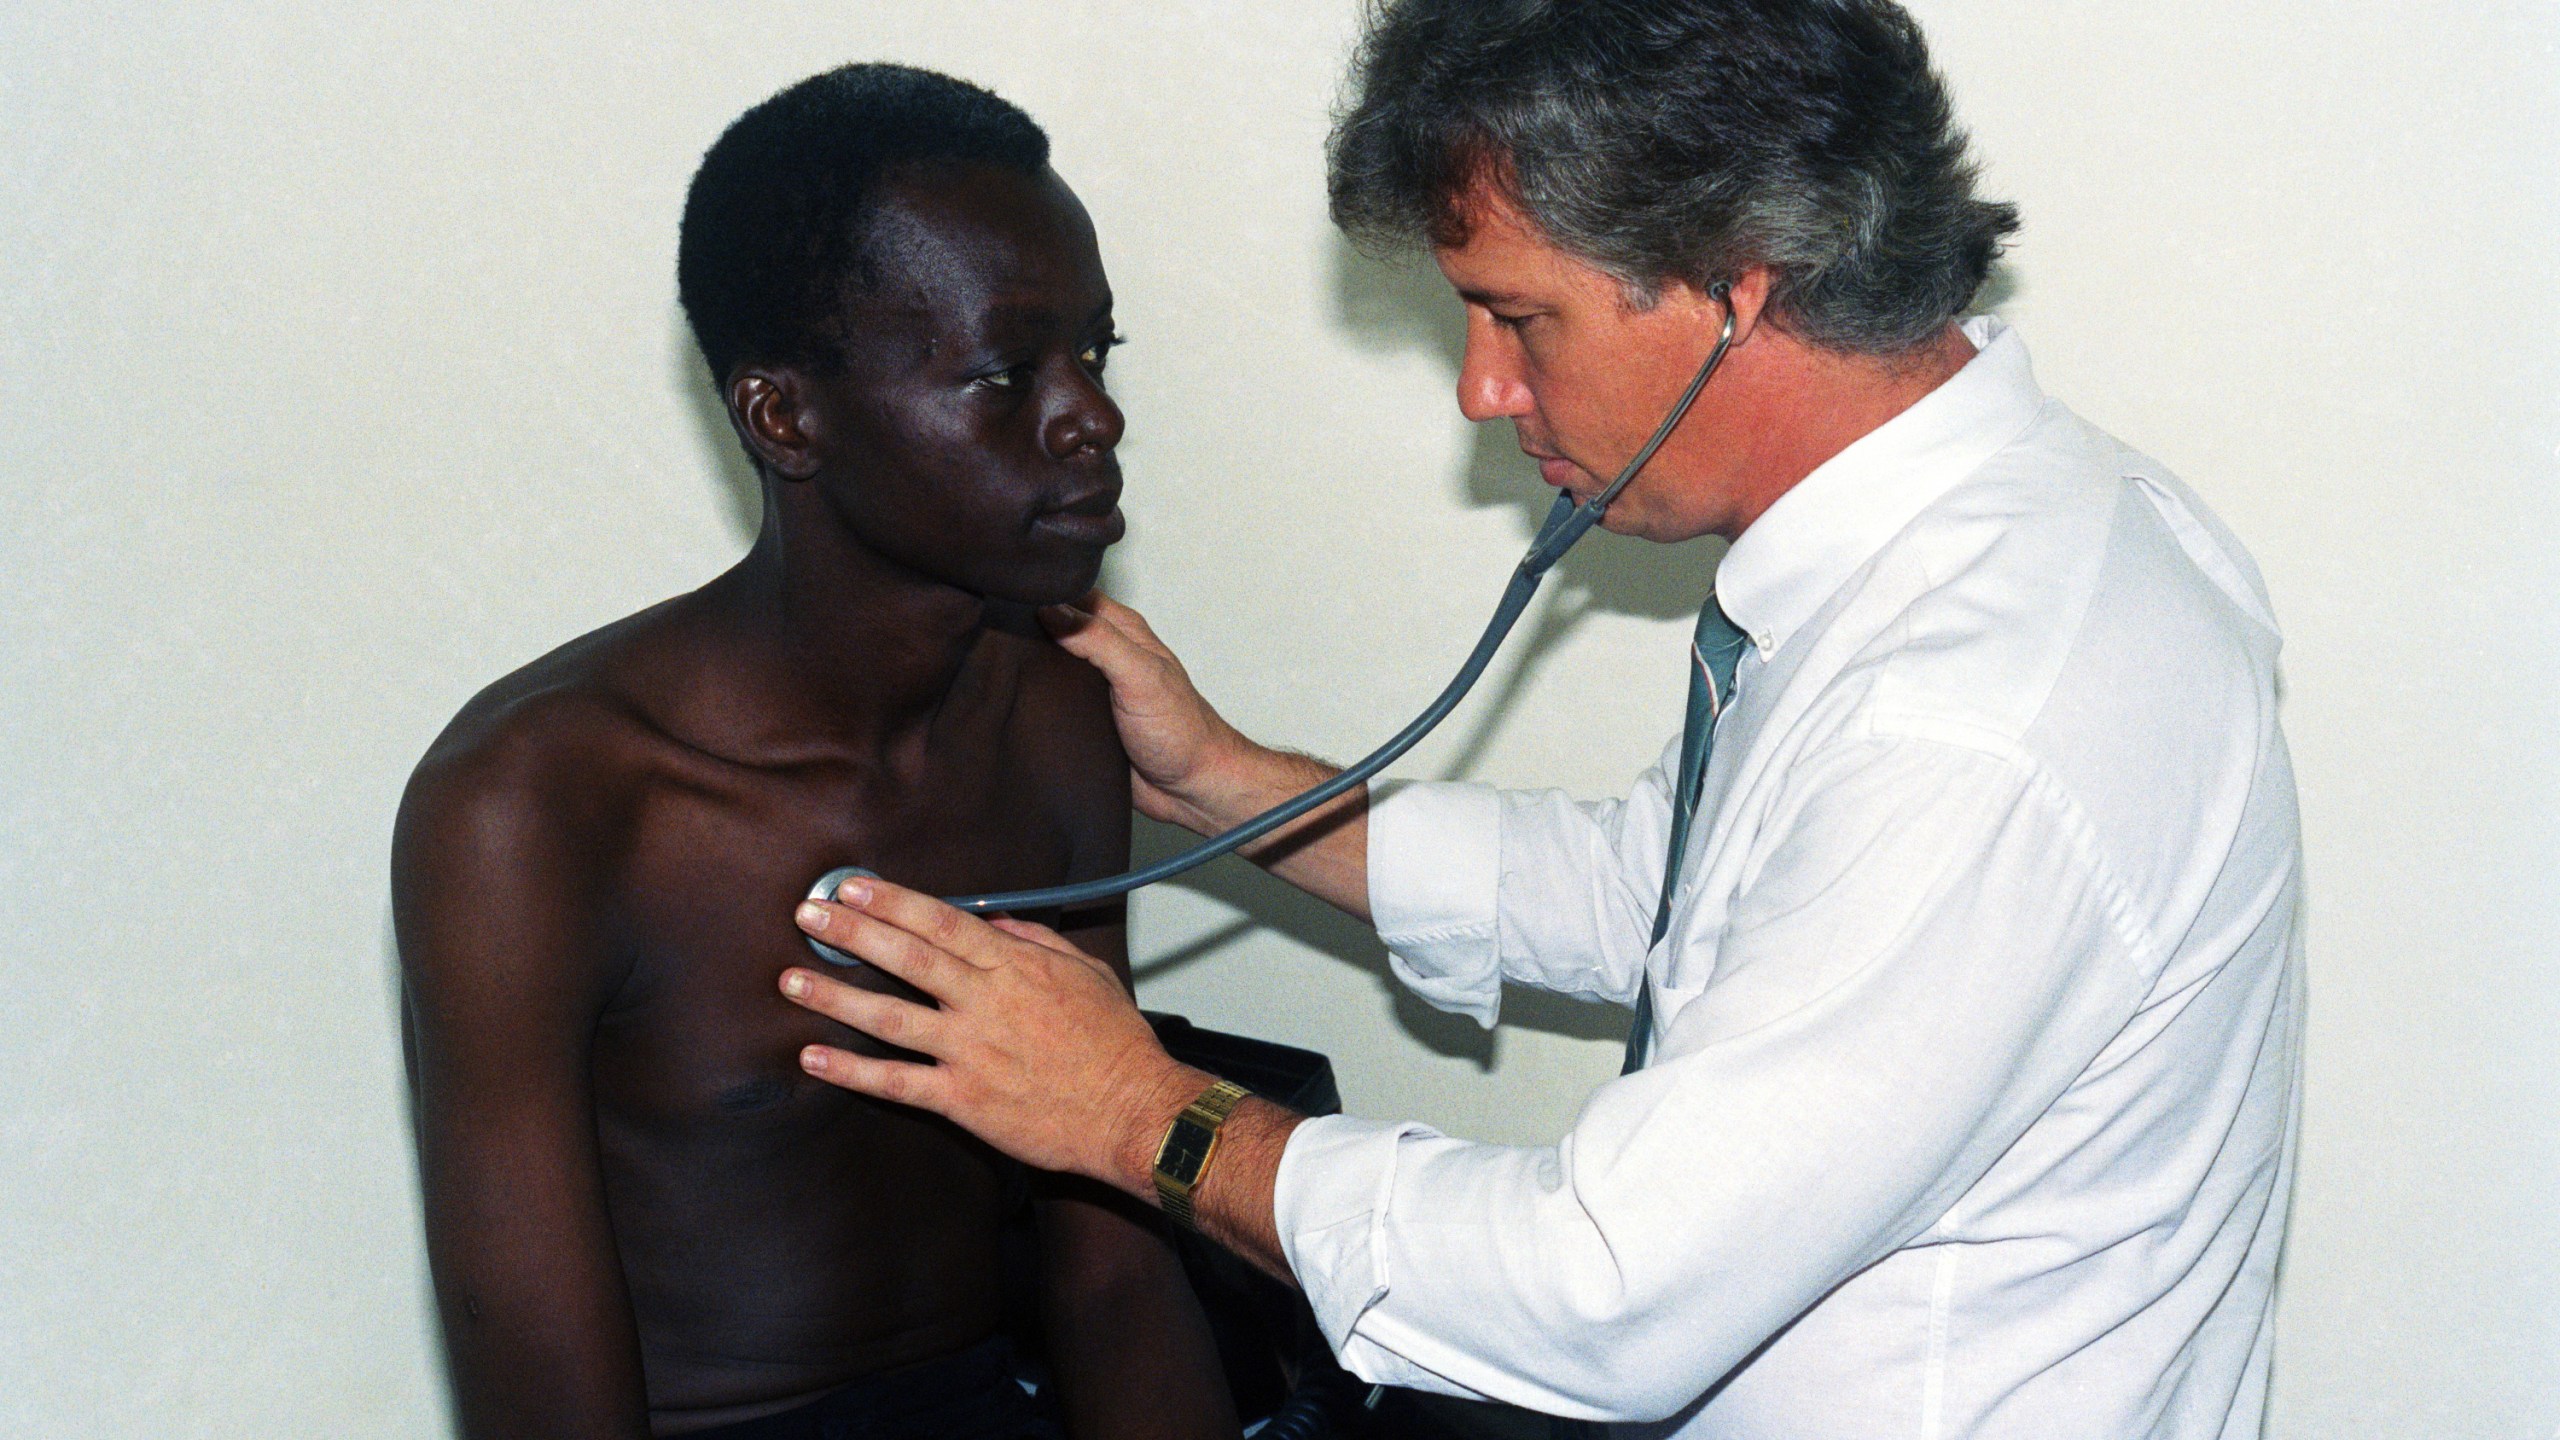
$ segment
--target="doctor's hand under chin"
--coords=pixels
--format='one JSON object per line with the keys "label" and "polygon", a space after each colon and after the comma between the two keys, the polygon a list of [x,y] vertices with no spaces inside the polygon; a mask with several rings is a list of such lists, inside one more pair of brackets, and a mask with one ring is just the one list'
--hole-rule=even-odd
{"label": "doctor's hand under chin", "polygon": [[[1061,648],[1093,665],[1109,681],[1114,722],[1131,765],[1132,802],[1141,814],[1206,836],[1219,835],[1338,775],[1337,766],[1260,744],[1225,721],[1195,687],[1181,662],[1137,612],[1096,590],[1073,606],[1049,606],[1040,617]],[[1238,853],[1357,918],[1366,919],[1365,785],[1244,847]]]}
{"label": "doctor's hand under chin", "polygon": [[1059,646],[1100,670],[1110,684],[1113,719],[1132,766],[1132,798],[1137,809],[1150,818],[1205,833],[1222,827],[1216,821],[1230,806],[1222,802],[1257,746],[1224,720],[1195,687],[1184,666],[1139,613],[1095,590],[1074,605],[1049,606],[1039,616]]}

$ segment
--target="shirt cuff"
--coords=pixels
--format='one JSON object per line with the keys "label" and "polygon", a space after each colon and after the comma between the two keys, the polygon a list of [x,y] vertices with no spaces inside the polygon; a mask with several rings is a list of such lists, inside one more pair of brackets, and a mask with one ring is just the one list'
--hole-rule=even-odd
{"label": "shirt cuff", "polygon": [[1275,1181],[1274,1217],[1283,1253],[1329,1345],[1346,1368],[1365,1381],[1476,1399],[1487,1398],[1355,1333],[1359,1321],[1389,1293],[1390,1279],[1384,1234],[1402,1146],[1409,1139],[1438,1139],[1440,1132],[1413,1122],[1391,1123],[1329,1115],[1299,1123],[1286,1144]]}
{"label": "shirt cuff", "polygon": [[1371,915],[1398,979],[1436,1009],[1469,1015],[1490,1029],[1498,1017],[1501,995],[1496,896],[1500,862],[1501,799],[1494,787],[1474,783],[1403,782],[1375,793],[1368,815],[1368,884]]}

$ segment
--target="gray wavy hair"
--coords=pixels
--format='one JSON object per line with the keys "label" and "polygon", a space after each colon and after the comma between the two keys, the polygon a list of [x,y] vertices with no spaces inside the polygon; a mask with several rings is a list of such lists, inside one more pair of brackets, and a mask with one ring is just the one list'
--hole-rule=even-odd
{"label": "gray wavy hair", "polygon": [[1674,280],[1702,289],[1763,264],[1775,274],[1768,315],[1791,335],[1837,350],[1893,356],[1926,342],[1970,306],[2019,221],[2015,206],[1976,197],[1977,171],[1916,23],[1892,0],[1377,0],[1328,146],[1333,219],[1369,249],[1463,245],[1477,182],[1490,182],[1561,248],[1621,280],[1635,304],[1649,307]]}

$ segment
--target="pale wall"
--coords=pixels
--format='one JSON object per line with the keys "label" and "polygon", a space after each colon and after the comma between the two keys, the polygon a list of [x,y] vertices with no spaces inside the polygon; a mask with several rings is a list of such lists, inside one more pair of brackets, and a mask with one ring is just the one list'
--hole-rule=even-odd
{"label": "pale wall", "polygon": [[[689,356],[670,293],[675,215],[694,158],[730,115],[783,83],[844,58],[910,58],[988,81],[1037,113],[1094,213],[1123,303],[1132,537],[1113,568],[1239,721],[1273,739],[1341,755],[1420,702],[1471,637],[1526,529],[1535,484],[1502,435],[1470,437],[1449,404],[1451,313],[1434,280],[1350,259],[1322,219],[1318,146],[1352,19],[1349,0],[712,7],[615,0],[578,7],[16,3],[0,21],[0,817],[0,1436],[437,1435],[444,1422],[420,1260],[386,935],[385,833],[408,764],[473,688],[573,634],[710,575],[740,549],[749,503]],[[2001,190],[2027,211],[2008,301],[2051,388],[2184,472],[2257,551],[2291,635],[2286,719],[2303,777],[2315,989],[2305,1149],[2282,1307],[2278,1435],[2544,1439],[2560,1424],[2560,884],[2560,631],[2551,597],[2560,412],[2560,13],[2544,0],[2451,5],[1933,0],[1921,5]],[[1155,893],[1137,911],[1149,1001],[1332,1053],[1353,1106],[1514,1141],[1554,1135],[1613,1057],[1605,1019],[1549,1004],[1488,1039],[1390,996],[1374,948],[1247,874]],[[1407,769],[1604,791],[1627,780],[1676,722],[1677,641],[1711,560],[1602,539],[1573,560],[1506,706],[1476,705]]]}

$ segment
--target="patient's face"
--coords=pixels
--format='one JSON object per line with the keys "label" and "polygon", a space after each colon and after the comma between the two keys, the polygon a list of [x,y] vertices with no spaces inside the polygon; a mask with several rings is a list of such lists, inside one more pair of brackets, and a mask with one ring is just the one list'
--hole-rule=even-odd
{"label": "patient's face", "polygon": [[991,166],[932,171],[888,186],[872,237],[880,284],[851,306],[847,367],[817,380],[813,400],[824,420],[826,463],[815,480],[832,508],[874,552],[939,581],[1000,598],[1038,604],[1078,597],[1093,585],[1104,549],[1122,533],[1117,448],[1124,422],[1101,380],[1114,338],[1111,294],[1088,215],[1053,171],[1031,177]]}

